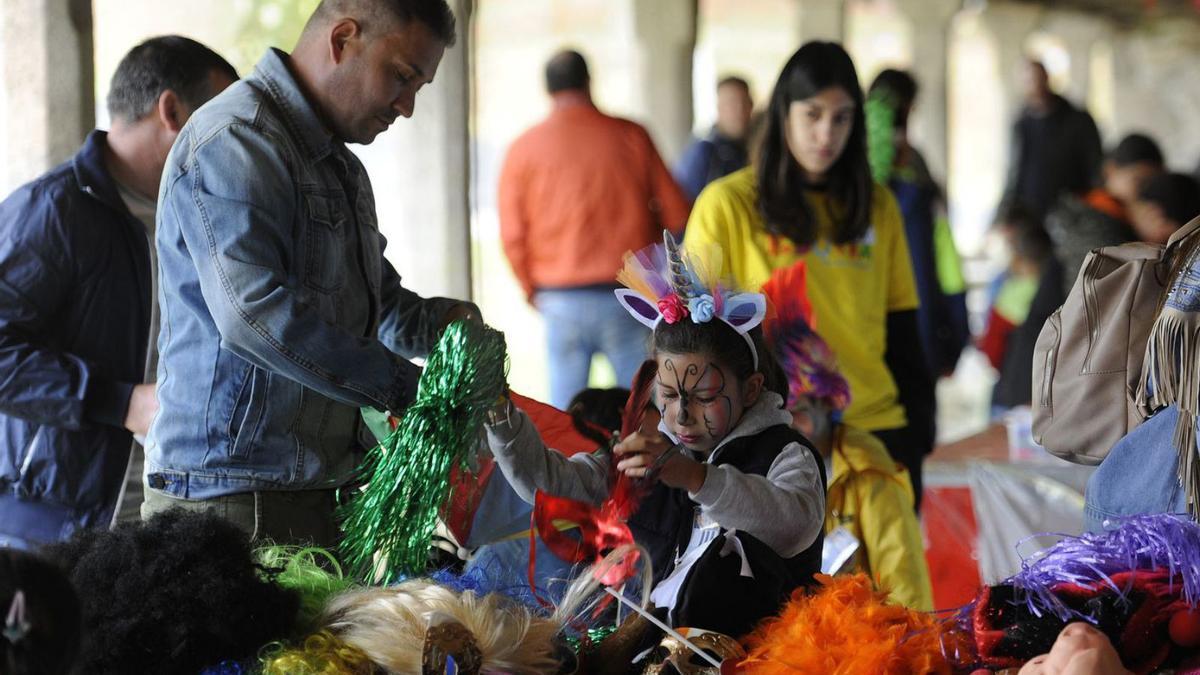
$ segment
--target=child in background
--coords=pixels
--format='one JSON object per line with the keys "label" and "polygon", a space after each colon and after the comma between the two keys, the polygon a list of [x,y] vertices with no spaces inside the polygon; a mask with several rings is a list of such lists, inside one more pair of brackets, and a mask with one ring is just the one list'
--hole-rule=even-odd
{"label": "child in background", "polygon": [[0,622],[0,673],[7,675],[64,675],[75,672],[75,662],[79,653],[82,627],[79,600],[66,575],[54,565],[38,556],[21,550],[0,548]]}
{"label": "child in background", "polygon": [[992,394],[993,415],[998,416],[1010,408],[1029,404],[1031,400],[1033,349],[1044,322],[1063,302],[1062,267],[1054,256],[1052,241],[1040,222],[1033,219],[1022,207],[1010,206],[996,224],[1008,241],[1011,257],[993,298],[984,329],[976,344],[1000,375]]}
{"label": "child in background", "polygon": [[1140,186],[1137,196],[1130,209],[1132,223],[1139,240],[1148,243],[1165,245],[1174,232],[1200,214],[1200,185],[1189,175],[1178,173],[1164,173],[1149,178]]}
{"label": "child in background", "polygon": [[652,328],[657,373],[656,394],[662,415],[661,436],[635,432],[615,446],[612,453],[565,456],[546,447],[527,418],[508,404],[500,405],[487,425],[488,443],[500,469],[522,498],[532,503],[536,490],[598,505],[608,498],[613,467],[630,478],[648,478],[667,488],[653,492],[647,500],[659,500],[661,519],[670,520],[678,542],[674,565],[656,572],[652,603],[669,623],[741,636],[762,619],[775,613],[794,588],[809,584],[820,566],[824,512],[824,469],[813,448],[792,428],[780,394],[766,385],[771,355],[762,347],[759,326],[766,312],[765,299],[760,294],[732,293],[704,274],[714,268],[683,259],[676,250],[653,247],[627,258],[626,268],[618,278],[632,290],[619,290],[617,295],[637,320]]}
{"label": "child in background", "polygon": [[574,396],[568,406],[566,412],[571,415],[572,421],[577,431],[582,435],[595,441],[598,447],[608,444],[613,435],[620,430],[622,422],[623,410],[630,393],[628,389],[617,387],[608,389],[592,388],[584,389]]}
{"label": "child in background", "polygon": [[[822,455],[830,477],[826,499],[825,542],[827,559],[854,562],[824,572],[858,571],[867,573],[882,589],[890,591],[890,600],[919,611],[933,611],[932,589],[919,522],[913,510],[914,497],[905,467],[894,460],[880,440],[870,433],[842,422],[842,413],[850,401],[850,387],[837,368],[831,349],[810,326],[802,274],[776,275],[763,289],[776,306],[777,316],[767,325],[767,339],[788,380],[788,405],[794,427],[808,438]],[[785,284],[777,283],[784,279],[793,280]]]}

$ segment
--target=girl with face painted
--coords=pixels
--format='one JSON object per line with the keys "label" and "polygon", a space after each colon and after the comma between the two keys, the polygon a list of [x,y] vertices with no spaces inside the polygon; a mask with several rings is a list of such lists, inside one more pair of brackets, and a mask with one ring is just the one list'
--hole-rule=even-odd
{"label": "girl with face painted", "polygon": [[889,189],[873,182],[867,156],[863,93],[852,60],[839,44],[812,41],[802,46],[784,66],[769,102],[766,127],[752,166],[710,184],[697,198],[686,230],[685,249],[695,251],[716,243],[725,253],[724,266],[740,288],[760,289],[774,273],[803,261],[808,269],[813,309],[825,338],[837,356],[852,393],[845,421],[879,436],[893,456],[908,467],[919,506],[921,462],[934,440],[932,376],[924,361],[917,323],[918,297],[901,214]]}
{"label": "girl with face painted", "polygon": [[[505,403],[487,426],[488,443],[499,467],[519,495],[532,503],[536,490],[598,505],[609,496],[611,470],[655,484],[634,518],[641,526],[638,536],[669,539],[674,553],[656,572],[651,602],[669,623],[739,636],[746,633],[760,620],[773,614],[797,587],[811,583],[813,574],[820,570],[824,514],[824,467],[812,446],[790,426],[792,416],[784,407],[782,380],[770,354],[762,347],[760,324],[767,311],[762,294],[737,292],[720,283],[719,251],[703,263],[697,255],[684,259],[670,243],[628,256],[619,280],[629,288],[617,290],[618,298],[637,320],[652,328],[657,377],[653,387],[661,418],[657,429],[643,429],[598,452],[568,458],[546,447],[526,417]],[[638,541],[651,550],[659,542]]]}

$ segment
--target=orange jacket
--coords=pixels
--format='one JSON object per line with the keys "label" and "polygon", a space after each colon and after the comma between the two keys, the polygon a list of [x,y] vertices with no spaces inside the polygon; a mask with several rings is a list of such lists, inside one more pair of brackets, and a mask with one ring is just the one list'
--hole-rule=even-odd
{"label": "orange jacket", "polygon": [[511,146],[502,169],[499,186],[499,218],[503,247],[515,274],[529,298],[537,288],[564,288],[613,283],[626,252],[660,241],[663,228],[679,234],[686,224],[689,204],[657,152],[648,133],[639,124],[600,113],[584,92],[566,92],[556,95],[554,109],[547,119],[522,134]]}

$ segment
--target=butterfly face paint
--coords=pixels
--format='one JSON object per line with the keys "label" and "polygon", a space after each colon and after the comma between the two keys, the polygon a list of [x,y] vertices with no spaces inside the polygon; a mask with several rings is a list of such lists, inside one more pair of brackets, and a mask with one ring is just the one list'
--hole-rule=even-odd
{"label": "butterfly face paint", "polygon": [[666,426],[688,449],[707,455],[736,426],[744,413],[745,405],[740,387],[732,375],[727,375],[722,367],[703,354],[676,354],[662,352],[657,357],[659,367],[657,384],[658,400]]}

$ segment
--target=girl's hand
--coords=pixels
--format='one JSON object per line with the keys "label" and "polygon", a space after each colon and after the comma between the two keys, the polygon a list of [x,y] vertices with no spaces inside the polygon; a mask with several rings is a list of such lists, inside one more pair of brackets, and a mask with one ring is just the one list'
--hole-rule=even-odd
{"label": "girl's hand", "polygon": [[[660,434],[650,435],[635,432],[614,447],[614,452],[618,460],[617,469],[632,478],[645,478],[658,458],[665,453],[672,451],[673,446],[670,441]],[[658,469],[658,480],[670,487],[685,489],[693,493],[698,492],[702,486],[706,475],[706,465],[676,453]]]}

